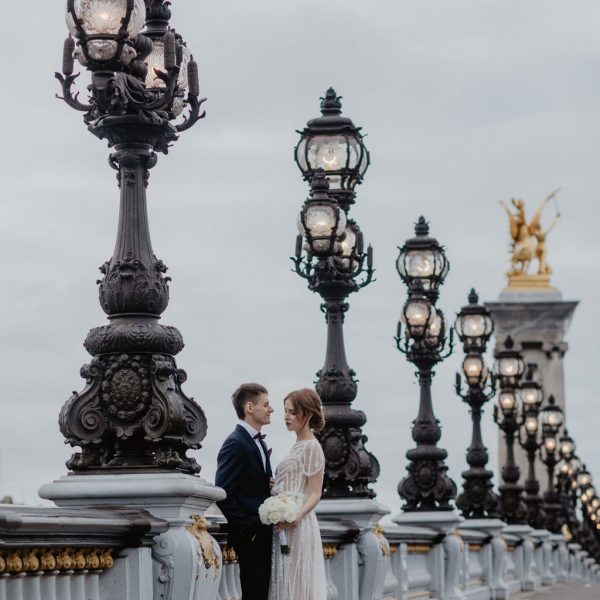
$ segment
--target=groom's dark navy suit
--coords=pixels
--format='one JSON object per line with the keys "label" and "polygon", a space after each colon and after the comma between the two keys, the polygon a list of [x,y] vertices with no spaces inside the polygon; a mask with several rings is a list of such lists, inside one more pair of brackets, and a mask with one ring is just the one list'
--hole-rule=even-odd
{"label": "groom's dark navy suit", "polygon": [[258,508],[270,495],[269,479],[272,475],[269,454],[263,440],[261,444],[266,456],[266,469],[263,465],[261,454],[255,441],[245,428],[238,424],[235,430],[226,439],[219,453],[215,484],[226,491],[227,495],[226,499],[217,503],[227,520],[229,527],[228,543],[236,550],[239,560],[243,600],[267,600],[270,576],[272,528],[261,524],[258,514]]}

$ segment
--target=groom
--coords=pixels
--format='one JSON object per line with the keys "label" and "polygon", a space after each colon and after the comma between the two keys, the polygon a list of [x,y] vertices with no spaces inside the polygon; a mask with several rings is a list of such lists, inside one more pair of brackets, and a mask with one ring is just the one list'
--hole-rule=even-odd
{"label": "groom", "polygon": [[274,409],[270,406],[267,389],[257,383],[247,383],[242,385],[232,394],[232,402],[239,420],[235,429],[226,439],[219,453],[215,484],[227,491],[226,499],[217,503],[229,524],[228,544],[234,548],[238,557],[243,600],[267,600],[271,566],[271,550],[272,528],[261,524],[258,514],[258,508],[270,494],[272,472],[267,447],[260,429],[270,423],[270,416]]}

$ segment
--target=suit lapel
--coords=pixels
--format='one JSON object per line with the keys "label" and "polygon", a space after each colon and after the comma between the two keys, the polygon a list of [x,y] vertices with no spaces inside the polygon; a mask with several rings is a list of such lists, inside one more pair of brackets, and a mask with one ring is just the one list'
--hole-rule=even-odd
{"label": "suit lapel", "polygon": [[258,462],[261,471],[264,473],[265,471],[261,454],[255,441],[252,437],[249,432],[240,425],[237,425],[236,428],[241,434],[246,441]]}

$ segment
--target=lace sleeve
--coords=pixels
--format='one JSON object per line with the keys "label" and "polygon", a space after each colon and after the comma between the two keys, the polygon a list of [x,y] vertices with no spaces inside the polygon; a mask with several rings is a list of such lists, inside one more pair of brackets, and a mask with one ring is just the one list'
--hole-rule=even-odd
{"label": "lace sleeve", "polygon": [[308,478],[324,470],[325,460],[322,448],[318,441],[314,440],[306,444],[304,455],[304,463],[303,467],[304,473]]}

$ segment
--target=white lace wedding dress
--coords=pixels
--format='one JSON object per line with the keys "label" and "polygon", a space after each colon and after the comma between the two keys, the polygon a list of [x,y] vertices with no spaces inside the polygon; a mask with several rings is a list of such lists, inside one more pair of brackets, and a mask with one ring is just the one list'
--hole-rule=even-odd
{"label": "white lace wedding dress", "polygon": [[[327,590],[324,559],[320,533],[314,509],[294,527],[286,530],[288,545],[290,549],[290,554],[281,554],[278,535],[274,532],[273,541],[271,578],[269,600],[327,600]],[[322,449],[318,441],[313,439],[297,442],[277,467],[275,475],[275,482],[271,495],[285,494],[293,498],[301,509],[308,495],[307,478],[323,471],[325,462]]]}

